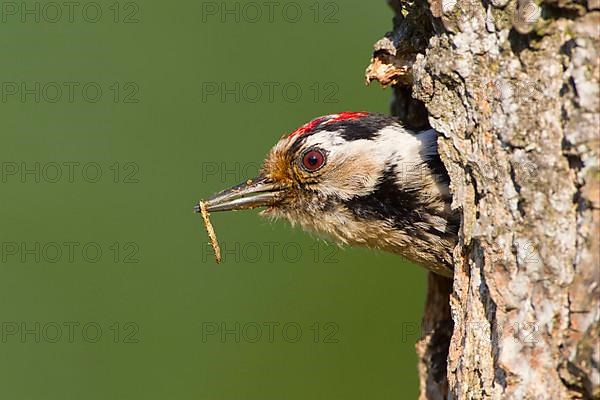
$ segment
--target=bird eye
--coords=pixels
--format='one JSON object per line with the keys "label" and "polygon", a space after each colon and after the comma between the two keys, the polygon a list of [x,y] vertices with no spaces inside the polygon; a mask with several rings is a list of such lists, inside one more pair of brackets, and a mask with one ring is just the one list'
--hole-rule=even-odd
{"label": "bird eye", "polygon": [[317,150],[310,150],[305,153],[302,159],[302,164],[303,168],[310,172],[314,172],[323,166],[325,162],[325,156],[321,151]]}

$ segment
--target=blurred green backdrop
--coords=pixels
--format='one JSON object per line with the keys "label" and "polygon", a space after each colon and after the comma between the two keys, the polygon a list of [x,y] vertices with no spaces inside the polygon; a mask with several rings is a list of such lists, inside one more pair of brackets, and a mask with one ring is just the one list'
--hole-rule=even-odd
{"label": "blurred green backdrop", "polygon": [[345,1],[341,2],[161,2],[2,2],[1,9],[0,119],[2,123],[1,168],[0,361],[0,399],[196,399],[219,400],[415,398],[418,391],[415,350],[424,298],[425,272],[395,256],[361,249],[339,249],[281,222],[272,225],[252,211],[212,216],[224,253],[223,265],[215,265],[200,218],[191,212],[195,201],[255,173],[262,158],[279,137],[315,116],[345,110],[387,111],[390,92],[364,85],[363,74],[374,42],[390,27],[392,14],[384,2]]}

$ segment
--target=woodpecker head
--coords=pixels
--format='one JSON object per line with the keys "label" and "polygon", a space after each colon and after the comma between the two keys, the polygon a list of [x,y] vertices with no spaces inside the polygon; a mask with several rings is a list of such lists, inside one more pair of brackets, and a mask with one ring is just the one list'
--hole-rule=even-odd
{"label": "woodpecker head", "polygon": [[271,149],[258,176],[213,196],[207,202],[207,211],[225,211],[264,207],[262,215],[284,218],[308,230],[325,235],[345,244],[366,246],[396,253],[422,264],[434,271],[447,276],[452,276],[452,250],[456,242],[457,218],[450,208],[451,199],[448,189],[448,178],[437,152],[437,134],[433,129],[416,133],[406,130],[392,117],[364,112],[344,112],[317,118],[285,136]]}

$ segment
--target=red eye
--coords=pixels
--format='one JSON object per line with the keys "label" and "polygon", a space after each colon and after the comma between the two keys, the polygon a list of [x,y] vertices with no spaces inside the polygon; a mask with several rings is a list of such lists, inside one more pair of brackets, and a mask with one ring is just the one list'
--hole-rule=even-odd
{"label": "red eye", "polygon": [[325,162],[325,156],[321,151],[317,150],[311,150],[304,154],[302,161],[302,166],[308,171],[312,172],[317,170],[323,166]]}

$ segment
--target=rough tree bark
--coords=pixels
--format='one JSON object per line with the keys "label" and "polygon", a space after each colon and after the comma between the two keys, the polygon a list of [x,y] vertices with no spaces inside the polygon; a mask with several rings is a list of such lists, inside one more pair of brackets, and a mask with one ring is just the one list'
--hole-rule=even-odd
{"label": "rough tree bark", "polygon": [[367,81],[376,80],[395,89],[392,111],[408,125],[418,127],[431,126],[441,133],[439,149],[452,181],[453,206],[463,212],[459,244],[455,250],[455,276],[453,282],[431,275],[423,325],[423,336],[417,344],[422,399],[545,399],[600,398],[600,312],[599,305],[600,261],[600,174],[598,168],[599,126],[599,0],[389,0],[396,14],[392,31],[375,44],[375,51],[367,71]]}

